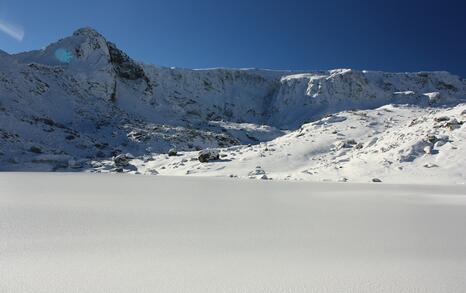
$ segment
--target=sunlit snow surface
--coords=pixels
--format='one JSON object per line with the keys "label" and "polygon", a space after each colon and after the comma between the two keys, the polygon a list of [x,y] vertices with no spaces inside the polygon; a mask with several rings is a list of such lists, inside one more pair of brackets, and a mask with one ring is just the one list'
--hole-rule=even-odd
{"label": "sunlit snow surface", "polygon": [[466,186],[414,186],[410,185],[302,183],[225,179],[177,177],[81,174],[40,174],[2,173],[0,177],[0,292],[94,292],[398,292],[466,292]]}

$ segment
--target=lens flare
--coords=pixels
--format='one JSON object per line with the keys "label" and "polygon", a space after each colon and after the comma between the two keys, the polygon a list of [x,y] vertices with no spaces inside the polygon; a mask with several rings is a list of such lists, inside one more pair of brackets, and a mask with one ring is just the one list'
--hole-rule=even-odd
{"label": "lens flare", "polygon": [[69,63],[74,59],[74,55],[70,52],[67,50],[63,48],[56,49],[54,54],[58,61],[62,63]]}
{"label": "lens flare", "polygon": [[24,34],[25,36],[24,30],[21,28],[5,22],[1,20],[0,21],[0,31],[6,34],[11,37],[20,42],[24,39]]}

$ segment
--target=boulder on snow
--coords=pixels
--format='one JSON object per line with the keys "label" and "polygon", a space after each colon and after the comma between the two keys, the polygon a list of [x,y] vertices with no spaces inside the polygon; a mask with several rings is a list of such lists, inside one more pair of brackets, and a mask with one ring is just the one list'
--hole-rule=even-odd
{"label": "boulder on snow", "polygon": [[260,179],[267,180],[268,178],[265,171],[263,170],[261,166],[257,166],[254,170],[248,173],[248,177],[251,179]]}
{"label": "boulder on snow", "polygon": [[335,144],[335,149],[336,151],[347,148],[352,148],[358,146],[358,148],[362,148],[362,145],[359,147],[357,142],[353,139],[347,139],[349,140],[340,141]]}
{"label": "boulder on snow", "polygon": [[457,118],[451,117],[444,116],[440,117],[434,118],[434,121],[438,123],[433,127],[438,128],[447,128],[453,131],[454,130],[461,128],[464,122],[461,122],[456,119]]}
{"label": "boulder on snow", "polygon": [[168,156],[172,157],[173,156],[177,156],[177,150],[174,148],[170,149],[168,152]]}
{"label": "boulder on snow", "polygon": [[361,149],[365,146],[364,145],[363,143],[359,143],[355,145],[354,148],[357,149]]}
{"label": "boulder on snow", "polygon": [[425,141],[430,142],[428,143],[433,144],[437,141],[437,137],[434,135],[428,135],[425,137]]}
{"label": "boulder on snow", "polygon": [[446,116],[442,116],[438,117],[435,117],[434,120],[436,122],[441,122],[450,121],[450,117]]}
{"label": "boulder on snow", "polygon": [[441,116],[439,117],[435,117],[434,120],[436,122],[445,122],[450,120],[451,119],[447,116]]}
{"label": "boulder on snow", "polygon": [[146,174],[149,175],[159,175],[159,172],[157,170],[153,169],[150,169],[146,171]]}
{"label": "boulder on snow", "polygon": [[461,127],[463,124],[463,122],[459,122],[456,118],[452,118],[451,120],[446,123],[445,122],[445,127],[446,127],[453,131],[453,130],[461,128]]}
{"label": "boulder on snow", "polygon": [[374,183],[382,183],[382,180],[378,178],[373,178],[372,181]]}
{"label": "boulder on snow", "polygon": [[314,122],[314,125],[325,125],[335,123],[343,122],[347,120],[347,118],[343,116],[339,116],[335,114],[330,114],[332,115],[329,115],[316,122]]}
{"label": "boulder on snow", "polygon": [[198,160],[202,163],[205,163],[216,160],[219,160],[220,156],[219,151],[217,150],[210,149],[206,149],[199,152]]}
{"label": "boulder on snow", "polygon": [[129,161],[135,158],[134,157],[134,156],[128,153],[126,154],[122,154],[118,155],[115,157],[113,159],[115,166],[120,167],[124,167],[129,165]]}
{"label": "boulder on snow", "polygon": [[424,167],[429,169],[432,168],[436,168],[440,167],[436,164],[430,163],[426,164],[422,167]]}

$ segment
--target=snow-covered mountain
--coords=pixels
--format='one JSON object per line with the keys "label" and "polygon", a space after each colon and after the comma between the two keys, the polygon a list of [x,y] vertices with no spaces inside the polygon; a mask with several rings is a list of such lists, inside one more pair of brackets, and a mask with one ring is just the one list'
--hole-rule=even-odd
{"label": "snow-covered mountain", "polygon": [[[41,50],[11,55],[0,50],[0,170],[118,171],[153,174],[192,174],[286,179],[367,181],[376,176],[395,180],[408,179],[442,178],[442,182],[464,183],[466,179],[464,170],[466,104],[466,80],[446,72],[390,73],[341,69],[328,71],[294,72],[247,69],[219,69],[197,70],[157,67],[135,61],[93,29],[85,28]],[[223,159],[204,164],[197,161],[197,151],[207,148],[219,148]],[[114,157],[121,153],[130,153],[125,166],[115,166]],[[178,156],[167,157],[164,153],[173,148],[178,149]]]}

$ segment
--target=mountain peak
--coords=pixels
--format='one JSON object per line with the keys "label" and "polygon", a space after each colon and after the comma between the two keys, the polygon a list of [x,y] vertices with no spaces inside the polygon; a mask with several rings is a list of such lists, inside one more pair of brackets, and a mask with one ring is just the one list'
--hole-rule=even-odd
{"label": "mountain peak", "polygon": [[[85,27],[77,30],[70,36],[59,40],[51,44],[44,49],[21,53],[15,55],[15,59],[23,63],[32,63],[30,62],[49,65],[72,65],[76,63],[86,63],[94,67],[98,65],[106,66],[106,60],[109,60],[108,54],[107,41],[104,36],[91,27]],[[100,58],[103,56],[107,56],[108,58]]]}
{"label": "mountain peak", "polygon": [[93,38],[104,38],[103,35],[98,32],[98,31],[91,27],[84,27],[77,30],[73,33],[73,36],[87,36]]}

